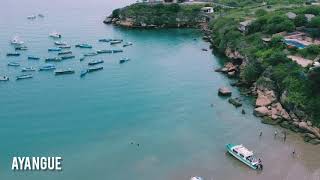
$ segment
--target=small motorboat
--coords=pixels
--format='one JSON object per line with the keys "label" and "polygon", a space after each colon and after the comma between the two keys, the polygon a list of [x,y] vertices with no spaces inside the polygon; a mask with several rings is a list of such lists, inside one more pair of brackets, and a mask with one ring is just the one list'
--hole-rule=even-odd
{"label": "small motorboat", "polygon": [[119,53],[124,51],[120,49],[119,49],[117,50],[112,50],[112,53]]}
{"label": "small motorboat", "polygon": [[62,58],[58,57],[55,57],[51,58],[46,58],[45,61],[48,62],[58,62],[62,61]]}
{"label": "small motorboat", "polygon": [[99,39],[99,42],[108,42],[112,41],[112,39]]}
{"label": "small motorboat", "polygon": [[113,45],[122,43],[122,41],[118,40],[112,40],[111,42],[110,40],[110,45]]}
{"label": "small motorboat", "polygon": [[14,50],[19,51],[23,51],[28,50],[27,46],[19,46],[14,48],[16,49]]}
{"label": "small motorboat", "polygon": [[16,52],[12,53],[7,53],[7,56],[20,56],[20,53]]}
{"label": "small motorboat", "polygon": [[40,58],[41,57],[33,56],[28,56],[28,59],[31,60],[39,60]]}
{"label": "small motorboat", "polygon": [[92,67],[87,69],[88,73],[95,72],[96,71],[103,70],[103,67],[101,66],[97,67]]}
{"label": "small motorboat", "polygon": [[59,52],[58,55],[63,55],[72,54],[72,51],[62,51],[64,52]]}
{"label": "small motorboat", "polygon": [[250,151],[242,145],[227,144],[226,147],[227,151],[236,158],[253,169],[258,170],[262,170],[263,168],[263,167],[262,163],[260,159],[257,160],[254,155],[252,151]]}
{"label": "small motorboat", "polygon": [[0,76],[0,81],[9,81],[9,77],[7,76]]}
{"label": "small motorboat", "polygon": [[134,44],[131,42],[125,42],[127,43],[123,44],[123,47],[132,46]]}
{"label": "small motorboat", "polygon": [[201,177],[197,176],[190,178],[190,180],[205,180]]}
{"label": "small motorboat", "polygon": [[24,72],[32,72],[36,70],[35,68],[31,67],[25,67],[24,69],[23,67],[21,71]]}
{"label": "small motorboat", "polygon": [[91,52],[89,53],[84,54],[82,55],[87,57],[90,56],[95,56],[99,54],[96,52]]}
{"label": "small motorboat", "polygon": [[112,41],[118,41],[123,42],[123,39],[112,39]]}
{"label": "small motorboat", "polygon": [[121,60],[120,58],[119,64],[122,64],[127,62],[131,60],[128,58],[122,58]]}
{"label": "small motorboat", "polygon": [[75,47],[82,48],[92,48],[92,46],[88,44],[78,44],[76,45],[75,46]]}
{"label": "small motorboat", "polygon": [[58,46],[66,46],[68,44],[65,42],[59,41],[55,41],[54,44]]}
{"label": "small motorboat", "polygon": [[61,56],[62,61],[63,60],[75,58],[75,56],[73,55],[67,55],[65,56]]}
{"label": "small motorboat", "polygon": [[20,66],[20,63],[14,62],[9,62],[8,65],[9,66],[17,67]]}
{"label": "small motorboat", "polygon": [[70,49],[72,47],[69,45],[64,45],[62,46],[58,46],[59,48],[64,49]]}
{"label": "small motorboat", "polygon": [[57,52],[63,50],[60,48],[49,48],[48,51],[51,52]]}
{"label": "small motorboat", "polygon": [[40,67],[39,70],[40,71],[47,71],[56,69],[57,68],[53,65],[51,64],[47,64],[45,65]]}
{"label": "small motorboat", "polygon": [[38,14],[38,17],[42,18],[46,17],[42,14]]}
{"label": "small motorboat", "polygon": [[56,32],[53,32],[49,34],[49,37],[56,38],[61,38],[62,36],[62,35]]}
{"label": "small motorboat", "polygon": [[91,66],[103,63],[105,62],[102,60],[95,60],[90,62],[89,61],[88,65]]}
{"label": "small motorboat", "polygon": [[55,71],[55,75],[59,75],[70,74],[74,74],[75,72],[73,69],[69,68],[67,69],[57,70]]}
{"label": "small motorboat", "polygon": [[202,48],[202,51],[208,51],[208,49],[204,48]]}
{"label": "small motorboat", "polygon": [[81,56],[83,57],[80,57],[80,61],[81,61],[85,60],[85,56]]}
{"label": "small motorboat", "polygon": [[80,77],[84,77],[88,72],[88,70],[82,70],[80,73]]}
{"label": "small motorboat", "polygon": [[27,19],[32,20],[36,19],[36,16],[34,15],[30,15],[32,16],[28,16]]}
{"label": "small motorboat", "polygon": [[22,75],[16,76],[16,80],[20,80],[33,78],[33,75],[31,74],[24,74]]}
{"label": "small motorboat", "polygon": [[99,54],[110,53],[114,52],[111,50],[97,50],[98,55]]}
{"label": "small motorboat", "polygon": [[16,36],[12,38],[11,43],[11,44],[16,46],[20,46],[24,44],[24,42],[20,40],[18,36]]}

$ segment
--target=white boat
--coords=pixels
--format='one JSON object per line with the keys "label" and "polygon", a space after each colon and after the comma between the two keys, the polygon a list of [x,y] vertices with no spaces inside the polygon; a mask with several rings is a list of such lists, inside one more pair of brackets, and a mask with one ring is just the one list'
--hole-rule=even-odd
{"label": "white boat", "polygon": [[205,180],[201,177],[197,176],[190,178],[190,180]]}
{"label": "white boat", "polygon": [[56,32],[53,32],[49,34],[49,37],[56,38],[61,38],[62,36],[62,35]]}
{"label": "white boat", "polygon": [[253,169],[258,170],[262,170],[263,168],[263,167],[262,163],[260,159],[258,161],[255,157],[252,151],[250,151],[245,147],[241,144],[242,145],[227,144],[226,147],[227,151],[236,158]]}
{"label": "white boat", "polygon": [[20,40],[18,36],[16,36],[11,39],[11,43],[12,45],[16,45],[19,46],[24,44],[24,42]]}
{"label": "white boat", "polygon": [[9,81],[9,77],[5,76],[1,76],[0,79],[0,81]]}

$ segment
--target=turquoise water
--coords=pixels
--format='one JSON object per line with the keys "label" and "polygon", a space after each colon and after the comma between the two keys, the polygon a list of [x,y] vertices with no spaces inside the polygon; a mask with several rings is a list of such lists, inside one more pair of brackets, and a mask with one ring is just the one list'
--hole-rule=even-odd
{"label": "turquoise water", "polygon": [[[96,41],[101,38],[122,38],[135,44],[131,47],[126,47],[124,54],[108,54],[89,59],[105,59],[104,70],[90,74],[80,80],[79,71],[86,67],[87,60],[80,63],[78,59],[68,60],[56,64],[58,68],[73,67],[77,74],[57,77],[51,72],[35,72],[33,79],[16,82],[12,80],[6,83],[0,83],[0,179],[13,180],[47,180],[60,179],[64,180],[109,179],[123,180],[128,179],[138,180],[187,179],[196,175],[211,179],[319,179],[320,169],[319,147],[304,144],[299,136],[290,133],[285,144],[279,138],[273,139],[273,131],[282,129],[261,124],[260,120],[251,115],[252,108],[250,99],[244,97],[246,115],[241,114],[241,108],[236,109],[229,105],[226,99],[217,96],[217,89],[222,86],[229,86],[229,79],[213,71],[223,63],[218,56],[200,50],[210,45],[201,40],[201,33],[194,30],[128,30],[105,25],[101,22],[113,9],[131,3],[124,0],[96,0],[84,2],[58,0],[54,1],[40,0],[19,1],[15,0],[3,0],[1,4],[0,19],[0,74],[8,75],[12,79],[21,72],[19,68],[6,67],[8,62],[17,61],[26,66],[39,66],[44,64],[43,59],[38,62],[26,60],[27,55],[50,56],[46,49],[53,46],[53,40],[47,37],[51,31],[61,32],[64,40],[71,44],[86,42],[92,44],[95,49],[108,49],[112,47]],[[63,156],[63,172],[14,172],[10,170],[12,156]],[[242,143],[254,150],[262,157],[265,167],[261,174],[253,171],[225,153],[224,145],[228,143]],[[7,58],[5,54],[14,50],[9,44],[10,37],[18,34],[30,49],[20,57]],[[42,13],[47,17],[31,21],[26,19],[28,15]],[[121,57],[128,57],[133,60],[123,65],[117,64]],[[76,55],[91,51],[72,48]],[[294,147],[299,157],[293,159],[290,153]],[[240,96],[237,89],[232,89],[235,96]],[[257,136],[262,129],[263,136],[260,140]],[[130,143],[139,143],[139,147]]]}

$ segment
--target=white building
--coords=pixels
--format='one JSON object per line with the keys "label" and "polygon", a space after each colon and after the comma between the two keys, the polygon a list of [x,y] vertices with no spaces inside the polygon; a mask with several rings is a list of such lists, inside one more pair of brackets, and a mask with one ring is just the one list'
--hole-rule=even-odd
{"label": "white building", "polygon": [[214,11],[213,7],[204,7],[200,9],[202,10],[201,11],[205,13],[212,14],[210,13],[214,13]]}

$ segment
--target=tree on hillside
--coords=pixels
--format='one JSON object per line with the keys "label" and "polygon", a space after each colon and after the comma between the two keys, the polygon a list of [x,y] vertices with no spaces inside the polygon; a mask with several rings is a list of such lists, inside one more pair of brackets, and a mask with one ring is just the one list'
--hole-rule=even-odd
{"label": "tree on hillside", "polygon": [[294,22],[295,26],[300,27],[301,26],[305,26],[307,23],[307,19],[304,14],[300,14],[296,16],[294,20]]}

